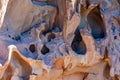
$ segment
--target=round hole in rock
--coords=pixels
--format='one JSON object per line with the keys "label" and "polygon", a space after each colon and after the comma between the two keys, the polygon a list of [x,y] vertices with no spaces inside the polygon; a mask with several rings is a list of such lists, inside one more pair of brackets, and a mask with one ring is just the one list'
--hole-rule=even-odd
{"label": "round hole in rock", "polygon": [[16,38],[12,37],[13,40]]}
{"label": "round hole in rock", "polygon": [[10,37],[12,36],[8,35],[9,38],[12,38]]}
{"label": "round hole in rock", "polygon": [[82,39],[81,35],[78,28],[77,28],[75,32],[75,36],[71,44],[71,48],[72,48],[74,52],[80,55],[85,55],[86,51],[86,46]]}
{"label": "round hole in rock", "polygon": [[32,44],[29,46],[29,50],[33,53],[35,52],[35,46],[36,45]]}
{"label": "round hole in rock", "polygon": [[41,53],[44,55],[50,51],[48,47],[45,45],[44,44],[41,50]]}
{"label": "round hole in rock", "polygon": [[114,36],[114,39],[117,39],[117,36]]}
{"label": "round hole in rock", "polygon": [[52,41],[50,40],[55,38],[55,34],[54,33],[50,33],[48,36],[48,41]]}
{"label": "round hole in rock", "polygon": [[101,16],[99,4],[98,6],[91,10],[87,17],[87,20],[92,32],[91,33],[94,39],[100,39],[105,37],[106,35],[106,31],[104,22]]}

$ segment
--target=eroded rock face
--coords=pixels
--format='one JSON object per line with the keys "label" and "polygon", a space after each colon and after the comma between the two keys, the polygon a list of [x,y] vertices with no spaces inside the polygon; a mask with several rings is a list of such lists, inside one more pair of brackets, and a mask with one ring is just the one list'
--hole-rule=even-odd
{"label": "eroded rock face", "polygon": [[120,61],[120,30],[120,0],[0,0],[0,48],[0,80],[119,80],[120,78],[120,67],[119,69]]}
{"label": "eroded rock face", "polygon": [[[5,9],[7,10],[5,15],[3,24],[2,29],[5,30],[11,31],[11,29],[14,33],[13,37],[14,36],[19,36],[22,32],[29,31],[27,30],[31,29],[31,27],[39,22],[40,23],[42,22],[46,22],[50,28],[53,26],[54,19],[56,15],[56,8],[48,5],[36,5],[31,2],[31,0],[21,1],[17,0],[13,1],[15,0],[9,0],[9,2],[7,6],[9,6]],[[16,16],[16,18],[13,17]]]}

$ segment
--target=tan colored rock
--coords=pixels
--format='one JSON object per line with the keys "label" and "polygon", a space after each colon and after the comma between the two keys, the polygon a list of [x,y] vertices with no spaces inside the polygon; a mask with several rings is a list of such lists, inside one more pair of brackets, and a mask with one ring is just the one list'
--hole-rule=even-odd
{"label": "tan colored rock", "polygon": [[18,79],[18,80],[21,79],[19,80],[24,79],[28,79],[30,76],[30,74],[34,74],[43,75],[44,70],[46,70],[46,66],[44,66],[42,62],[29,59],[28,59],[21,55],[17,49],[14,45],[10,45],[12,46],[9,46],[9,56],[7,61],[5,65],[1,67],[0,68],[2,71],[0,73],[1,74],[0,79],[6,80],[6,78],[7,80],[9,75],[9,78],[13,80]]}
{"label": "tan colored rock", "polygon": [[[51,27],[54,21],[54,19],[56,15],[56,8],[51,6],[46,6],[36,5],[31,2],[31,0],[22,1],[16,0],[18,1],[10,0],[8,5],[6,13],[4,19],[4,24],[6,25],[1,27],[6,30],[7,28],[8,30],[11,29],[15,32],[16,35],[20,35],[22,31],[23,32],[24,32],[28,30],[34,25],[38,22],[41,21],[47,21],[45,22],[49,24],[49,27]],[[51,12],[55,12],[53,13],[51,15]],[[17,17],[14,17],[15,16]]]}
{"label": "tan colored rock", "polygon": [[[66,34],[65,32],[66,36],[67,37],[72,34],[74,34],[74,33],[76,29],[80,23],[80,20],[77,14],[76,12],[75,15],[74,13],[72,17],[70,21],[69,19],[67,22]],[[71,25],[71,23],[72,23],[72,24]]]}
{"label": "tan colored rock", "polygon": [[9,0],[1,0],[0,3],[0,29],[3,24],[5,14],[7,10],[7,5],[8,7]]}
{"label": "tan colored rock", "polygon": [[0,79],[5,79],[3,80],[7,79],[11,79],[15,80],[16,78],[19,79],[21,78],[19,77],[23,77],[25,79],[29,78],[29,76],[31,72],[31,68],[29,64],[30,63],[27,63],[25,58],[23,56],[22,57],[18,51],[17,51],[15,46],[11,45],[9,48],[9,54],[8,59],[5,65],[0,68],[4,67],[3,68],[3,72],[4,70],[3,75],[2,74]]}

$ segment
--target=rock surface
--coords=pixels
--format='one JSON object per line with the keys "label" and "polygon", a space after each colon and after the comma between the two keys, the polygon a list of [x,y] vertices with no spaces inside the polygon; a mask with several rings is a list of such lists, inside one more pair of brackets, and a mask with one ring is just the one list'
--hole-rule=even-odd
{"label": "rock surface", "polygon": [[0,80],[120,80],[120,22],[120,0],[0,0],[0,58]]}

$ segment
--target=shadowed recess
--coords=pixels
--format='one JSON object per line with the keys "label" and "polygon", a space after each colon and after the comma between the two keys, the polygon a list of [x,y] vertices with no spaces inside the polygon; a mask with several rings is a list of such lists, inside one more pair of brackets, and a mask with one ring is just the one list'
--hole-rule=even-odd
{"label": "shadowed recess", "polygon": [[104,54],[104,59],[108,58],[108,51],[107,47],[105,47]]}
{"label": "shadowed recess", "polygon": [[87,10],[90,4],[89,0],[85,0],[86,4],[86,5]]}
{"label": "shadowed recess", "polygon": [[[108,79],[110,76],[109,72],[110,74],[110,65],[107,63],[104,70],[104,73],[103,73],[106,78]],[[116,80],[116,79],[115,78],[115,80]]]}
{"label": "shadowed recess", "polygon": [[29,50],[33,53],[35,52],[35,46],[36,45],[32,44],[29,46]]}
{"label": "shadowed recess", "polygon": [[78,54],[85,55],[86,51],[86,47],[84,42],[83,41],[80,33],[78,27],[75,32],[75,35],[73,40],[71,46],[74,52],[76,52]]}
{"label": "shadowed recess", "polygon": [[117,0],[119,4],[120,4],[120,0]]}
{"label": "shadowed recess", "polygon": [[50,40],[55,38],[55,34],[54,33],[50,33],[48,36],[48,41],[52,41]]}
{"label": "shadowed recess", "polygon": [[87,17],[88,23],[90,27],[92,32],[91,32],[94,39],[100,39],[105,37],[106,33],[105,25],[101,16],[100,9],[99,5],[92,10],[91,11],[88,15]]}
{"label": "shadowed recess", "polygon": [[42,54],[44,55],[50,51],[48,47],[45,45],[43,45],[43,47],[41,51]]}
{"label": "shadowed recess", "polygon": [[114,78],[114,80],[119,80],[119,76],[117,75],[115,75]]}

